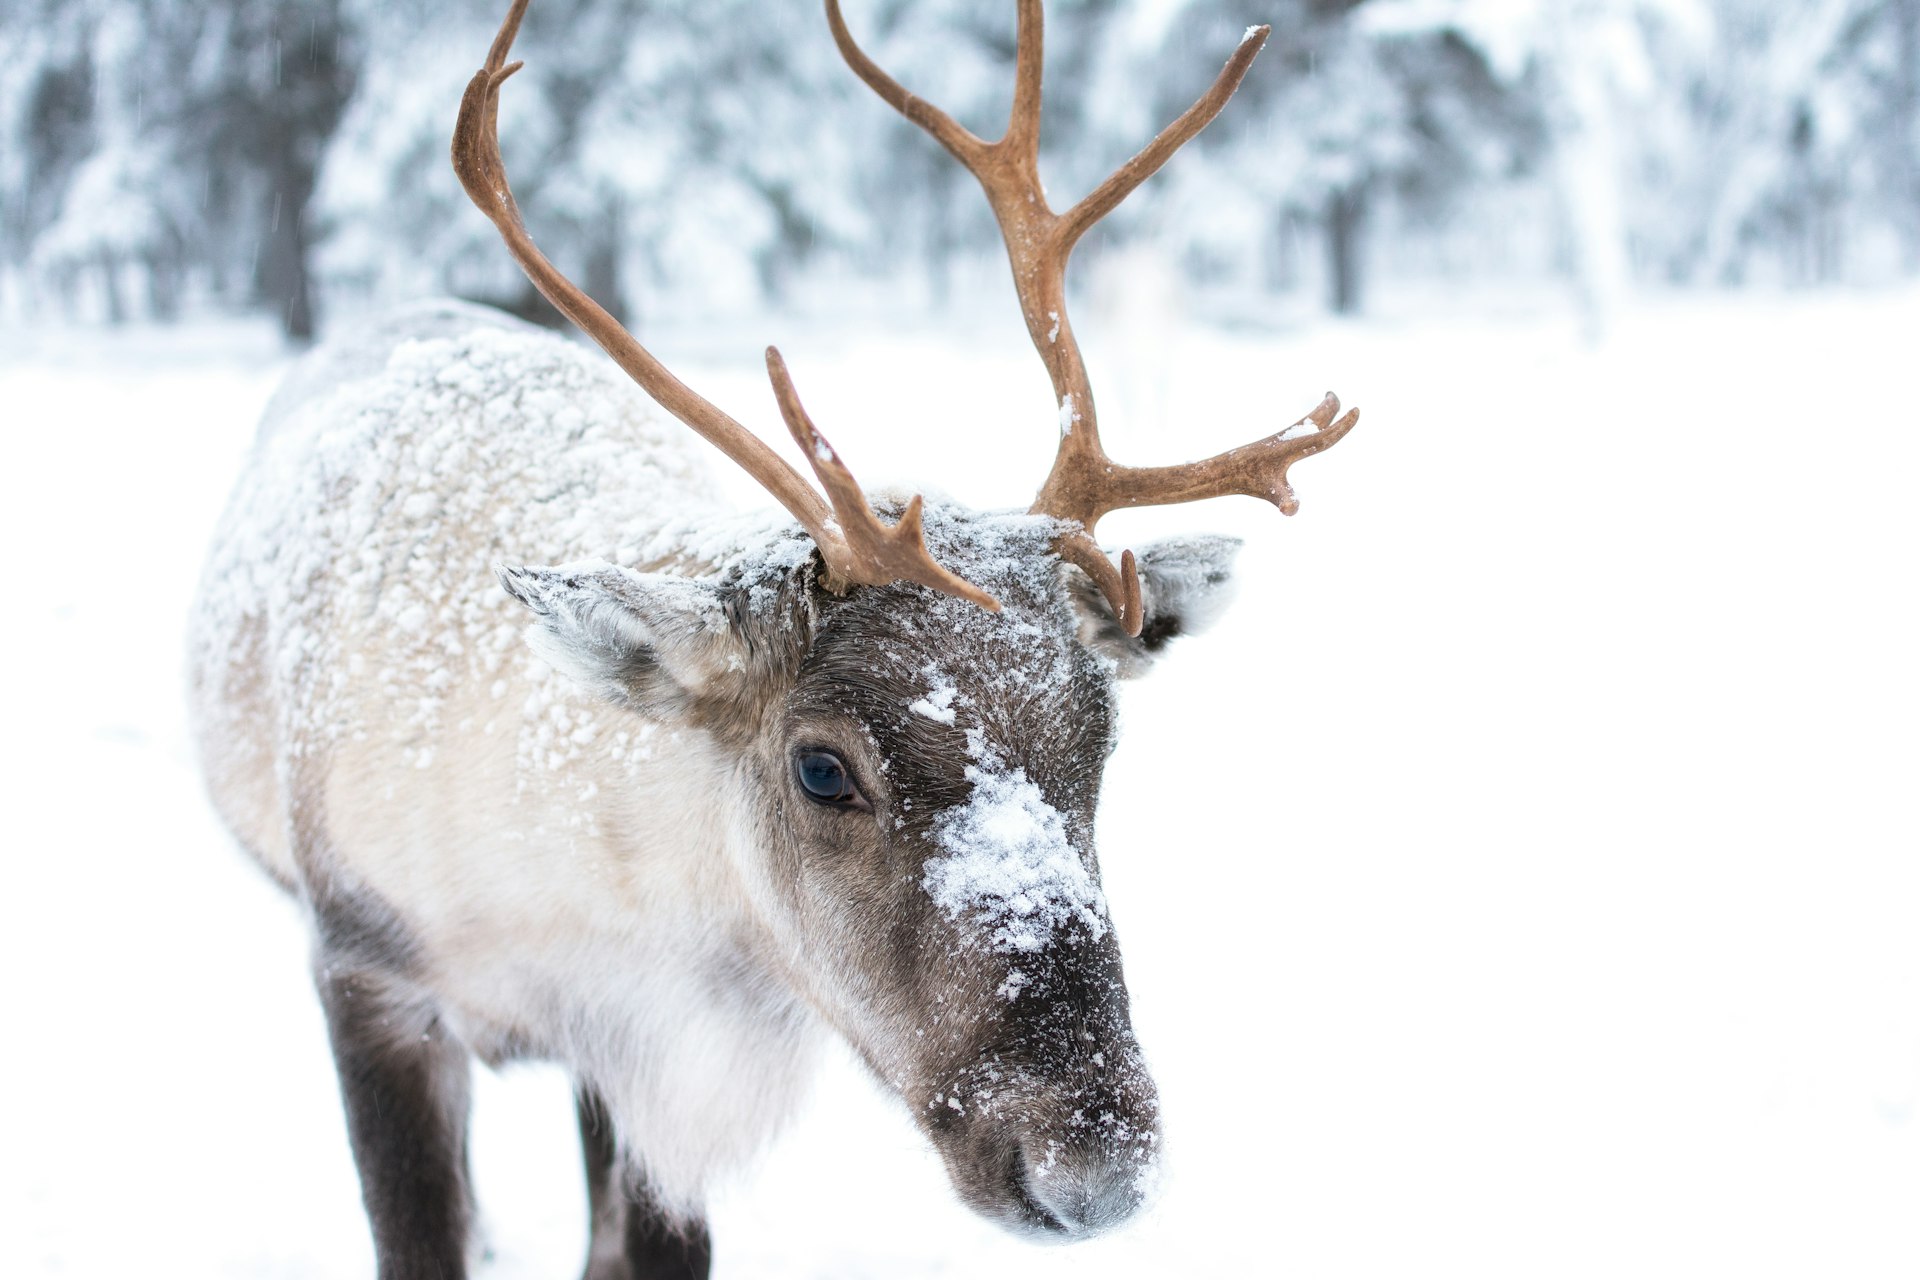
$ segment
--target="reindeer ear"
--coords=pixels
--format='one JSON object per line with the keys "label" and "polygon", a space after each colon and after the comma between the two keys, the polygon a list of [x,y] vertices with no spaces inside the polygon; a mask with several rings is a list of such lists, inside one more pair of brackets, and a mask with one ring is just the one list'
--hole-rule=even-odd
{"label": "reindeer ear", "polygon": [[1068,567],[1070,590],[1080,621],[1080,639],[1090,648],[1114,660],[1123,679],[1145,674],[1156,656],[1176,637],[1203,631],[1216,621],[1238,589],[1232,570],[1242,542],[1237,538],[1215,535],[1192,535],[1151,543],[1135,551],[1145,619],[1139,637],[1128,636],[1118,623],[1104,594],[1077,568]]}
{"label": "reindeer ear", "polygon": [[745,646],[732,626],[718,589],[706,582],[661,574],[643,574],[597,561],[550,567],[494,567],[503,588],[536,616],[526,635],[539,657],[595,695],[657,715],[678,713],[726,674],[744,667]]}

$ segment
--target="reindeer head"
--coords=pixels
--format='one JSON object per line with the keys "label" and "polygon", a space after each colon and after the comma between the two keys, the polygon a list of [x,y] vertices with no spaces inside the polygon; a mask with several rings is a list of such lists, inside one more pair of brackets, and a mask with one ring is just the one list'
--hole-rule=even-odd
{"label": "reindeer head", "polygon": [[1215,537],[1170,541],[1110,560],[1092,538],[1098,518],[1112,510],[1242,492],[1294,510],[1287,466],[1338,441],[1358,420],[1332,396],[1288,430],[1196,464],[1139,468],[1115,464],[1101,448],[1090,386],[1066,315],[1064,269],[1074,243],[1223,108],[1267,34],[1252,28],[1207,94],[1091,194],[1061,215],[1048,208],[1037,177],[1041,47],[1040,0],[1021,0],[1014,111],[1005,137],[988,144],[894,82],[856,47],[833,0],[826,0],[832,34],[855,73],[977,175],[1001,221],[1028,330],[1053,380],[1061,436],[1055,464],[1026,515],[986,515],[910,502],[878,512],[807,415],[776,351],[767,363],[785,421],[826,493],[822,496],[734,420],[685,386],[545,259],[527,234],[507,183],[495,128],[500,87],[520,64],[505,61],[528,0],[517,0],[463,101],[453,145],[455,170],[535,284],[664,406],[759,479],[801,526],[706,579],[641,573],[606,565],[502,570],[505,587],[538,615],[535,646],[586,686],[651,716],[700,726],[728,749],[735,861],[796,987],[909,1105],[971,1206],[1013,1228],[1077,1237],[1120,1222],[1139,1204],[1158,1138],[1155,1094],[1132,1034],[1117,942],[1101,886],[1092,835],[1102,769],[1113,744],[1115,679],[1143,671],[1168,640],[1207,624],[1225,601],[1236,543]]}
{"label": "reindeer head", "polygon": [[1231,591],[1232,539],[1202,538],[1151,545],[1137,559],[1147,627],[1130,637],[1089,579],[1053,551],[1058,522],[1028,515],[984,516],[937,506],[926,513],[926,545],[997,596],[997,612],[905,582],[831,593],[817,557],[794,563],[792,540],[759,549],[713,580],[642,574],[606,565],[501,571],[508,589],[536,613],[535,647],[579,683],[650,717],[702,728],[722,745],[734,771],[716,805],[742,817],[731,855],[795,987],[909,1105],[970,1205],[1011,1228],[1077,1236],[1120,1221],[1139,1203],[1158,1143],[1155,1095],[1131,1031],[1117,941],[1102,891],[1093,835],[1102,771],[1113,744],[1115,679],[1143,671],[1170,639],[1209,622]]}

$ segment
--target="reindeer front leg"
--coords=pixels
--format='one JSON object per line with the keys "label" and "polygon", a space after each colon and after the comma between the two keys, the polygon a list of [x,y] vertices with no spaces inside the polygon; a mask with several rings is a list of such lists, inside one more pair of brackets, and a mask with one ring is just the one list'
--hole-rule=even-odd
{"label": "reindeer front leg", "polygon": [[575,1093],[586,1170],[592,1232],[585,1280],[708,1280],[711,1262],[710,1236],[703,1222],[676,1226],[649,1195],[619,1170],[616,1137],[604,1103],[589,1089],[581,1085]]}
{"label": "reindeer front leg", "polygon": [[473,1211],[467,1165],[466,1132],[469,1101],[469,1054],[447,1031],[430,999],[403,979],[381,970],[322,955],[317,966],[316,981],[327,1022],[355,1159],[373,1235],[379,1280],[459,1280],[466,1275],[466,1248]]}

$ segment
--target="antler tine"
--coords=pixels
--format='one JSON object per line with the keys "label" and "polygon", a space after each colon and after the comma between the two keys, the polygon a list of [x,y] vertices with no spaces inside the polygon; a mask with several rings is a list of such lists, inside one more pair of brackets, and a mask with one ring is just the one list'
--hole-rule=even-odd
{"label": "antler tine", "polygon": [[1076,520],[1089,529],[1102,515],[1123,508],[1178,504],[1229,495],[1251,496],[1272,502],[1285,516],[1295,514],[1299,504],[1286,475],[1291,464],[1333,446],[1357,424],[1360,414],[1356,407],[1335,421],[1341,404],[1330,391],[1316,409],[1293,425],[1266,438],[1193,463],[1156,467],[1129,467],[1111,463],[1093,484],[1062,488],[1054,497],[1059,509],[1047,507],[1049,513]]}
{"label": "antler tine", "polygon": [[843,58],[858,77],[895,110],[928,133],[971,170],[976,157],[988,148],[988,144],[956,121],[945,111],[908,91],[867,55],[852,38],[836,0],[826,0],[826,11],[831,33]]}
{"label": "antler tine", "polygon": [[1000,225],[1030,337],[1049,371],[1057,399],[1091,423],[1091,392],[1065,312],[1064,269],[1068,246],[1060,241],[1060,218],[1047,204],[1036,170],[1039,119],[1043,20],[1039,0],[1020,0],[1015,97],[1007,132],[992,144],[981,140],[940,110],[904,89],[855,44],[836,0],[825,0],[826,13],[836,44],[852,70],[886,102],[941,143],[980,183]]}
{"label": "antler tine", "polygon": [[804,409],[784,361],[776,347],[766,350],[767,369],[783,416],[792,435],[826,491],[835,517],[823,534],[815,534],[825,553],[830,539],[835,553],[847,562],[850,580],[871,583],[906,580],[970,601],[996,613],[1002,607],[994,597],[939,565],[924,546],[921,517],[922,498],[914,495],[893,527],[883,525],[871,508],[856,481]]}
{"label": "antler tine", "polygon": [[1139,635],[1141,627],[1136,620],[1143,617],[1142,590],[1132,550],[1123,551],[1119,568],[1091,537],[1082,531],[1061,535],[1055,542],[1055,548],[1062,560],[1083,570],[1107,598],[1116,618],[1130,635]]}
{"label": "antler tine", "polygon": [[1019,0],[1017,11],[1015,84],[1007,129],[1002,142],[1027,161],[1034,172],[1034,184],[1038,186],[1037,165],[1042,99],[1044,56],[1044,16],[1042,0]]}
{"label": "antler tine", "polygon": [[1269,25],[1249,27],[1210,89],[1147,145],[1063,215],[1064,233],[1068,245],[1074,243],[1094,224],[1121,203],[1130,193],[1159,170],[1176,152],[1214,120],[1238,88],[1271,32]]}
{"label": "antler tine", "polygon": [[1138,636],[1144,622],[1140,588],[1131,551],[1126,552],[1117,571],[1090,536],[1100,517],[1114,510],[1151,505],[1175,505],[1219,496],[1242,495],[1265,499],[1287,517],[1297,513],[1298,501],[1287,476],[1291,464],[1335,445],[1359,422],[1357,407],[1335,420],[1341,404],[1331,391],[1309,415],[1279,433],[1198,462],[1173,466],[1134,468],[1110,462],[1102,451],[1096,454],[1102,466],[1074,473],[1075,482],[1061,483],[1059,464],[1032,510],[1077,522],[1081,531],[1064,536],[1055,543],[1061,558],[1087,571],[1107,597],[1126,632]]}
{"label": "antler tine", "polygon": [[501,86],[523,63],[504,64],[530,0],[514,0],[488,55],[487,64],[473,76],[463,96],[452,143],[452,165],[470,199],[494,223],[513,256],[539,291],[593,340],[654,399],[760,481],[801,522],[809,527],[825,518],[825,505],[789,466],[735,420],[680,381],[609,314],[551,264],[529,235],[509,185],[499,147],[497,119]]}
{"label": "antler tine", "polygon": [[[802,524],[820,548],[829,589],[843,591],[850,584],[877,585],[903,578],[998,609],[993,597],[938,566],[924,546],[917,496],[894,527],[880,526],[850,475],[808,422],[812,440],[834,460],[829,468],[810,450],[809,460],[831,496],[831,506],[788,464],[737,421],[680,381],[595,301],[557,269],[531,239],[511,191],[497,141],[500,86],[524,64],[506,61],[531,0],[514,0],[480,69],[463,93],[451,146],[453,168],[470,199],[495,225],[516,261],[539,291],[608,354],[652,398],[751,475]],[[784,413],[799,404],[780,364],[774,383]],[[770,369],[779,362],[776,354],[770,354]]]}

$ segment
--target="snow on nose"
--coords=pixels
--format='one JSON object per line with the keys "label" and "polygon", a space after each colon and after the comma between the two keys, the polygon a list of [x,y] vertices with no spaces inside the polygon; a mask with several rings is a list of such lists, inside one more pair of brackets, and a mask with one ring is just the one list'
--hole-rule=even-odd
{"label": "snow on nose", "polygon": [[934,840],[943,853],[926,863],[922,885],[949,919],[966,923],[984,945],[1003,952],[1032,953],[1046,948],[1057,930],[1078,921],[1096,942],[1107,932],[1107,906],[1099,885],[1068,837],[1066,820],[1022,770],[998,768],[990,757],[966,769],[965,776],[974,786],[968,801],[941,814],[934,824]]}

